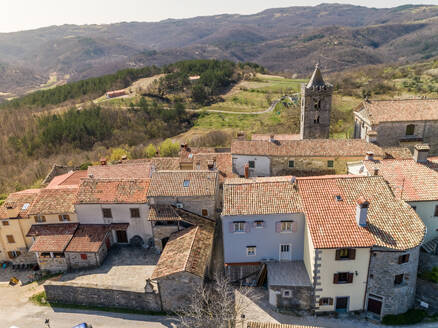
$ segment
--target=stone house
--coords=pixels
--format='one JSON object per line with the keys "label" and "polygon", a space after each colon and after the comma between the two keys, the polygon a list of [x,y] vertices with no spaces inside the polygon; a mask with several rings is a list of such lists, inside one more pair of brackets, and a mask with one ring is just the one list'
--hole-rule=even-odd
{"label": "stone house", "polygon": [[297,140],[277,140],[272,138],[270,141],[262,140],[233,140],[231,147],[233,172],[241,177],[245,177],[245,169],[250,177],[280,176],[284,175],[305,176],[331,174],[343,174],[347,173],[347,162],[356,161],[362,159],[368,151],[373,153],[376,158],[384,158],[385,152],[379,147],[363,140],[343,139],[319,139]]}
{"label": "stone house", "polygon": [[402,146],[409,147],[413,152],[413,147],[419,143],[426,143],[430,144],[432,154],[438,154],[438,99],[407,99],[405,100],[394,100],[382,101],[372,100],[364,101],[362,105],[354,112],[355,120],[355,128],[354,137],[358,139],[363,139],[383,147],[390,146]]}
{"label": "stone house", "polygon": [[125,243],[146,244],[150,242],[152,235],[152,228],[150,223],[147,219],[149,215],[149,209],[146,196],[149,187],[150,179],[102,178],[83,178],[79,189],[75,206],[80,224],[122,224],[120,230],[114,230],[112,238],[117,243]]}
{"label": "stone house", "polygon": [[182,218],[195,224],[186,229],[172,234],[163,251],[151,277],[152,280],[156,281],[161,298],[162,310],[167,311],[176,311],[190,303],[193,291],[203,286],[204,278],[208,275],[211,259],[215,227],[215,221],[194,214],[184,210],[177,209]]}
{"label": "stone house", "polygon": [[[244,279],[247,283],[258,285],[263,283],[262,270],[267,269],[267,282],[270,303],[278,307],[311,309],[316,312],[328,312],[365,311],[381,319],[384,315],[403,313],[413,306],[415,299],[415,288],[419,249],[425,234],[425,225],[409,205],[395,197],[383,177],[333,176],[298,178],[286,177],[243,179],[228,180],[224,186],[224,206],[222,217],[224,252],[226,271],[233,281]],[[379,286],[381,281],[387,281],[385,286]],[[398,299],[392,295],[406,295]],[[252,273],[252,283],[248,278]]]}
{"label": "stone house", "polygon": [[154,243],[156,248],[161,251],[172,233],[180,230],[186,228],[186,223],[182,221],[171,206],[189,211],[198,215],[211,218],[216,220],[219,201],[219,192],[218,173],[215,171],[191,170],[182,170],[180,171],[159,171],[153,173],[148,193],[148,200],[150,207],[149,221],[152,222],[153,228]]}

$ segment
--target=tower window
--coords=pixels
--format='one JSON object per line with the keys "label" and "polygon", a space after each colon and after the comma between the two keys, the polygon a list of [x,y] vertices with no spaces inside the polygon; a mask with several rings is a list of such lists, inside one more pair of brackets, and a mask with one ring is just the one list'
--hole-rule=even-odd
{"label": "tower window", "polygon": [[316,110],[320,110],[321,106],[321,100],[317,99],[314,99],[314,109]]}
{"label": "tower window", "polygon": [[314,120],[314,124],[319,124],[320,122],[320,118],[318,115]]}
{"label": "tower window", "polygon": [[414,135],[415,129],[415,125],[413,124],[409,124],[408,126],[407,124],[406,131],[406,136],[410,136]]}

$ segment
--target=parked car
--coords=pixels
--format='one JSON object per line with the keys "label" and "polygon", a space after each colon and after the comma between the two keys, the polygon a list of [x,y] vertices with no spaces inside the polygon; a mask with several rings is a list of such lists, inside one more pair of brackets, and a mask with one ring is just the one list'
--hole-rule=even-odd
{"label": "parked car", "polygon": [[92,326],[86,323],[82,323],[80,324],[73,327],[74,328],[92,328]]}

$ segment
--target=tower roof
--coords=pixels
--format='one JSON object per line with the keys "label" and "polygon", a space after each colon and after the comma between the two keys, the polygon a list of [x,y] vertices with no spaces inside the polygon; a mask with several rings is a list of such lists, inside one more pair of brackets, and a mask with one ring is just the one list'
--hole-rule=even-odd
{"label": "tower roof", "polygon": [[326,85],[326,84],[322,76],[322,74],[318,64],[316,64],[315,69],[313,73],[311,78],[306,87],[309,88],[311,88],[315,86],[322,86]]}

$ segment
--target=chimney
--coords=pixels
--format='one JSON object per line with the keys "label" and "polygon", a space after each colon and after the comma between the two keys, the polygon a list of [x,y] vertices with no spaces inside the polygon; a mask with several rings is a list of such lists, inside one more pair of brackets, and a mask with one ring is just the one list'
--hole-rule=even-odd
{"label": "chimney", "polygon": [[208,168],[209,170],[213,170],[215,166],[215,161],[213,160],[209,160],[207,163]]}
{"label": "chimney", "polygon": [[101,158],[100,161],[101,165],[107,165],[107,159],[105,158]]}
{"label": "chimney", "polygon": [[378,176],[379,174],[379,168],[377,167],[373,167],[373,174],[374,176]]}
{"label": "chimney", "polygon": [[95,176],[91,173],[89,173],[88,176],[88,178],[93,179],[94,177]]}
{"label": "chimney", "polygon": [[244,140],[245,138],[245,133],[243,132],[238,132],[237,135],[237,139],[240,140]]}
{"label": "chimney", "polygon": [[367,217],[369,205],[370,203],[364,197],[360,197],[357,201],[356,212],[356,221],[358,225],[362,227],[366,227],[367,223]]}
{"label": "chimney", "polygon": [[430,151],[430,146],[427,144],[417,144],[414,148],[414,158],[415,162],[419,163],[423,163],[427,162],[429,153]]}
{"label": "chimney", "polygon": [[270,142],[273,142],[274,144],[275,140],[275,135],[271,134],[273,135],[270,135]]}
{"label": "chimney", "polygon": [[245,179],[248,179],[249,177],[249,164],[246,164],[244,168],[244,175]]}
{"label": "chimney", "polygon": [[373,161],[374,159],[374,153],[372,151],[368,151],[366,154],[365,160],[368,160]]}
{"label": "chimney", "polygon": [[123,161],[121,162],[126,162],[128,158],[127,159],[127,155],[123,155],[121,159]]}
{"label": "chimney", "polygon": [[366,137],[366,141],[370,143],[375,143],[377,142],[377,138],[378,134],[376,131],[373,130],[369,130],[371,131],[368,131]]}

